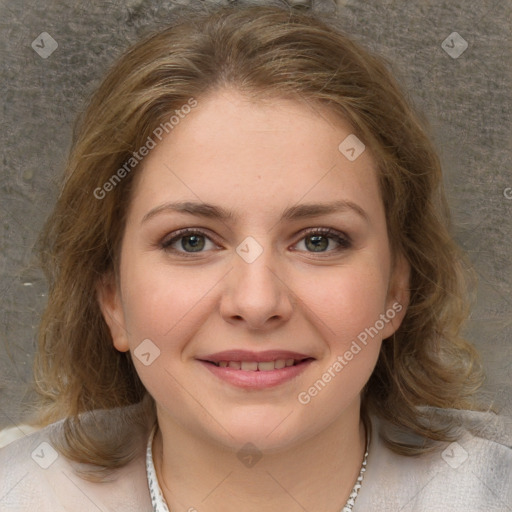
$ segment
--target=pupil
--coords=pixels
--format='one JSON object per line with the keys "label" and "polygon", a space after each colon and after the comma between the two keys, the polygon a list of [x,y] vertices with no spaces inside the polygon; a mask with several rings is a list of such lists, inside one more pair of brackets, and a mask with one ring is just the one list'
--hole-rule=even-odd
{"label": "pupil", "polygon": [[[313,249],[321,248],[320,249],[320,251],[316,251],[316,250],[313,252],[319,252],[325,250],[327,248],[328,244],[328,240],[322,235],[316,235],[312,236],[309,236],[306,240],[306,245],[309,249],[308,243],[308,239],[312,241],[313,243]],[[323,238],[323,242],[322,244],[322,240]]]}
{"label": "pupil", "polygon": [[200,250],[204,247],[204,240],[200,240],[204,237],[195,235],[189,235],[191,236],[184,237],[182,240],[182,245],[183,249],[188,249],[186,246],[187,241],[189,241],[189,245],[192,249],[193,252]]}

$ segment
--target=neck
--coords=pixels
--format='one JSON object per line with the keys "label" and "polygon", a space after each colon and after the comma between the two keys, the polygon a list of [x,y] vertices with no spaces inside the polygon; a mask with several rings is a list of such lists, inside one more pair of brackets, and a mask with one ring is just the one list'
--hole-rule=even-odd
{"label": "neck", "polygon": [[315,436],[294,444],[282,451],[269,453],[265,452],[257,463],[244,465],[237,456],[239,449],[229,449],[192,433],[158,413],[159,427],[153,445],[154,462],[158,480],[171,512],[240,512],[274,512],[284,510],[314,510],[318,512],[339,512],[345,504],[358,477],[366,447],[365,428],[359,416],[359,402]]}

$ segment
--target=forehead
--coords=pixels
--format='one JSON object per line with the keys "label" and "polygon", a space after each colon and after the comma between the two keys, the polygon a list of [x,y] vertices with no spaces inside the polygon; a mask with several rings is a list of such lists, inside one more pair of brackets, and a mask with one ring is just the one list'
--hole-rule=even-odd
{"label": "forehead", "polygon": [[234,90],[222,90],[198,99],[198,105],[190,113],[183,117],[146,157],[137,177],[131,209],[138,217],[144,216],[148,209],[171,200],[190,200],[224,206],[232,212],[234,218],[252,218],[259,215],[276,213],[301,202],[329,202],[341,199],[359,203],[363,209],[378,210],[381,205],[375,166],[369,151],[365,149],[355,160],[348,159],[355,151],[346,152],[347,139],[357,152],[362,151],[350,125],[322,106],[306,101],[278,98],[254,101]]}

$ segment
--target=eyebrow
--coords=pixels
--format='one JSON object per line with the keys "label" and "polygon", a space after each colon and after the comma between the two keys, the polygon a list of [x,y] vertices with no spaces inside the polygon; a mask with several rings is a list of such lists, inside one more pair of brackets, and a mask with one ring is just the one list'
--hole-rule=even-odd
{"label": "eyebrow", "polygon": [[[232,221],[237,217],[233,212],[222,207],[207,203],[188,201],[179,201],[175,202],[167,202],[152,209],[144,215],[141,224],[146,222],[157,215],[163,213],[177,212],[178,213],[185,213],[211,219],[215,219],[227,222]],[[317,203],[301,204],[289,207],[282,214],[281,219],[290,221],[336,213],[341,213],[349,211],[355,212],[368,223],[370,222],[368,215],[361,207],[352,201],[342,200],[338,200],[330,203]]]}

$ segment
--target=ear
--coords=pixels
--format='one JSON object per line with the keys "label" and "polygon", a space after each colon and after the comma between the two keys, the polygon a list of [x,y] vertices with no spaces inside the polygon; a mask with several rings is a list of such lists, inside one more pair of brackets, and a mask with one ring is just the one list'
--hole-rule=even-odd
{"label": "ear", "polygon": [[114,276],[110,274],[101,277],[96,286],[97,299],[104,319],[108,326],[112,337],[115,348],[121,352],[125,352],[129,350],[129,346],[125,321],[124,312],[122,306],[121,295]]}
{"label": "ear", "polygon": [[404,255],[400,253],[396,257],[392,271],[386,301],[386,312],[384,313],[389,321],[386,323],[382,333],[384,339],[393,335],[399,328],[405,316],[409,304],[410,296],[410,265]]}

